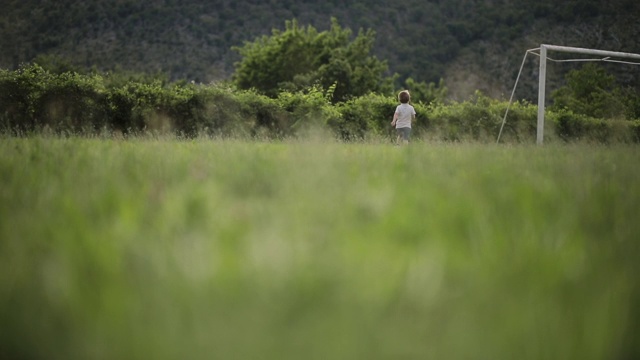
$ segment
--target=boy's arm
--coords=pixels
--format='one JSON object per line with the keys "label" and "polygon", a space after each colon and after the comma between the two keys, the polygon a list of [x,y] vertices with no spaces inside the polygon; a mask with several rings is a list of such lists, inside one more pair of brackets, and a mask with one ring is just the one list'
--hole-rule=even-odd
{"label": "boy's arm", "polygon": [[394,126],[396,122],[398,117],[398,113],[396,113],[398,112],[394,113],[394,115],[393,119],[391,123],[392,126]]}

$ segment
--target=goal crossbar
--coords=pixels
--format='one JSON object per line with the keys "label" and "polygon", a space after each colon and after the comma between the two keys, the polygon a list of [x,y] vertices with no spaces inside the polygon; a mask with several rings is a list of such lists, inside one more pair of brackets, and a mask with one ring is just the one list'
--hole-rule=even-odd
{"label": "goal crossbar", "polygon": [[543,44],[540,49],[545,48],[549,51],[565,52],[582,54],[603,56],[606,57],[630,58],[633,59],[640,60],[640,54],[621,52],[610,51],[593,49],[573,47],[560,46]]}
{"label": "goal crossbar", "polygon": [[[525,55],[517,78],[511,96],[503,121],[497,141],[498,143],[500,138],[513,97],[521,73],[528,54],[532,53],[540,57],[539,70],[539,81],[537,131],[537,135],[536,144],[543,145],[544,133],[546,74],[547,60],[556,62],[579,61],[601,61],[635,65],[640,65],[640,63],[616,60],[622,58],[627,59],[640,60],[640,54],[593,49],[542,44],[539,48],[527,50]],[[555,60],[546,54],[551,51],[600,56],[603,58],[595,59],[585,59]]]}

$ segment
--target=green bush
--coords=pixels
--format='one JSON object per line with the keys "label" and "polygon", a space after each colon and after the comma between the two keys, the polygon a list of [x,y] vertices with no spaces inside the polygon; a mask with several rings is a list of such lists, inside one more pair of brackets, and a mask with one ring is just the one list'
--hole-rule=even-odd
{"label": "green bush", "polygon": [[34,127],[35,118],[32,104],[30,100],[38,94],[42,88],[41,79],[45,72],[40,68],[21,68],[15,71],[0,70],[0,118],[2,126],[5,130],[20,131],[25,131],[30,127]]}
{"label": "green bush", "polygon": [[[500,125],[492,124],[491,128],[486,130],[487,134],[491,138],[492,134],[495,138],[500,133],[499,129],[502,125],[504,119],[504,126],[502,130],[501,142],[530,143],[535,141],[537,129],[537,106],[525,101],[517,101],[511,104],[505,120],[504,116],[507,110],[508,101],[492,101],[489,107],[492,113],[500,116]],[[546,133],[549,134],[553,133],[553,128],[546,123],[547,130]]]}
{"label": "green bush", "polygon": [[606,144],[615,143],[623,143],[638,142],[639,138],[637,121],[615,120],[600,119],[577,113],[567,109],[562,110],[550,113],[550,117],[555,125],[557,135],[562,139],[566,141],[582,141],[602,143]]}
{"label": "green bush", "polygon": [[284,31],[273,29],[271,37],[265,35],[234,49],[243,58],[235,64],[234,83],[241,89],[252,89],[276,99],[282,91],[294,92],[318,86],[325,90],[331,89],[331,101],[335,103],[344,101],[352,97],[383,89],[390,81],[384,77],[388,65],[370,54],[376,36],[372,30],[360,31],[354,39],[351,29],[342,28],[336,18],[332,18],[329,30],[319,32],[316,28],[310,25],[306,27],[300,26],[296,20],[286,21]]}
{"label": "green bush", "polygon": [[54,77],[38,101],[36,114],[43,123],[74,132],[81,132],[86,131],[91,132],[105,128],[109,126],[108,105],[105,90],[102,79],[99,75],[91,75],[85,76],[72,72],[67,72]]}
{"label": "green bush", "polygon": [[339,122],[332,124],[332,128],[341,138],[346,140],[353,139],[363,139],[368,136],[388,136],[391,129],[390,123],[394,113],[397,102],[394,98],[377,94],[364,95],[364,96],[352,99],[339,105],[338,108],[342,116]]}
{"label": "green bush", "polygon": [[631,137],[634,143],[640,143],[640,120],[636,120],[632,122],[631,122],[629,126],[629,128],[631,132]]}
{"label": "green bush", "polygon": [[[240,109],[240,116],[233,125],[227,122],[227,129],[236,129],[228,133],[237,135],[241,133],[253,138],[281,138],[287,136],[291,133],[291,116],[279,106],[278,101],[251,90],[246,91],[235,91],[235,98]],[[220,103],[215,101],[211,103]],[[222,124],[224,122],[220,118]]]}
{"label": "green bush", "polygon": [[98,75],[81,75],[74,72],[67,72],[60,74],[52,74],[36,64],[22,67],[14,72],[4,71],[0,74],[0,103],[5,111],[1,115],[3,127],[19,131],[31,131],[39,128],[48,127],[58,132],[66,131],[76,133],[97,131],[109,125],[110,118],[108,98],[103,83],[102,77]]}
{"label": "green bush", "polygon": [[[438,103],[428,106],[428,116],[433,128],[433,136],[445,141],[495,141],[499,133],[508,103],[490,98],[477,91],[472,98],[466,101],[452,103],[447,105]],[[531,104],[518,102],[511,105],[509,115],[503,131],[506,140],[510,140],[518,142],[523,142],[530,137],[532,127],[535,135],[535,110]]]}
{"label": "green bush", "polygon": [[588,63],[580,69],[569,71],[565,77],[566,85],[552,92],[551,96],[554,102],[550,109],[557,111],[567,109],[575,113],[584,115],[595,118],[616,119],[620,118],[632,111],[626,107],[624,90],[617,84],[614,76],[607,73],[603,67],[597,64]]}
{"label": "green bush", "polygon": [[37,65],[31,66],[24,66],[15,71],[0,70],[0,105],[2,109],[2,123],[4,128],[19,132],[30,131],[38,127],[43,125],[38,119],[37,114],[40,113],[37,105],[43,93],[52,79],[52,76],[42,68]]}
{"label": "green bush", "polygon": [[321,129],[325,129],[331,124],[338,122],[341,116],[335,107],[330,104],[335,87],[330,87],[327,91],[323,91],[319,86],[314,86],[305,91],[300,91],[292,92],[286,91],[280,92],[277,99],[277,103],[286,115],[288,127],[288,135],[304,135]]}
{"label": "green bush", "polygon": [[133,84],[112,89],[108,92],[107,96],[109,103],[109,107],[111,118],[112,129],[125,134],[142,131],[145,127],[144,119],[140,116],[134,116],[134,108],[137,102],[135,90]]}
{"label": "green bush", "polygon": [[[54,74],[37,65],[27,65],[15,71],[0,70],[0,125],[5,133],[26,133],[48,129],[57,133],[91,134],[112,132],[128,135],[147,133],[168,134],[191,138],[202,135],[243,138],[280,139],[291,137],[304,137],[320,131],[343,140],[386,139],[394,137],[394,131],[390,124],[397,102],[396,96],[371,93],[336,104],[332,103],[336,86],[325,89],[318,85],[302,90],[280,92],[277,98],[271,98],[251,90],[241,90],[227,84],[198,85],[184,82],[171,84],[159,79],[117,81],[95,74],[84,75],[71,72]],[[508,105],[506,101],[492,99],[478,92],[467,101],[448,103],[433,101],[427,105],[422,102],[414,103],[417,115],[412,136],[419,140],[494,142],[498,136]],[[575,112],[566,108],[552,108],[547,112],[546,137],[556,137],[565,141],[585,141],[601,143],[639,142],[638,123],[622,119],[602,119]],[[502,133],[501,142],[514,143],[531,143],[536,138],[537,106],[526,102],[515,102],[511,105]],[[626,102],[635,99],[630,94]]]}
{"label": "green bush", "polygon": [[130,82],[121,87],[112,89],[110,95],[113,124],[115,129],[125,132],[158,131],[167,131],[172,128],[164,106],[166,95],[164,90],[161,84],[156,82],[151,84]]}

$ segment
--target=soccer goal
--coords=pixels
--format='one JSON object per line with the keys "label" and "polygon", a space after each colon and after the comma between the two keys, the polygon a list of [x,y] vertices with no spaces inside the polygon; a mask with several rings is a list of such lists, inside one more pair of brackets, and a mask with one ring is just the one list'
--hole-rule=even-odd
{"label": "soccer goal", "polygon": [[[558,62],[577,62],[594,61],[609,62],[633,65],[640,65],[638,62],[620,60],[624,59],[640,60],[640,54],[581,48],[541,44],[539,48],[527,50],[523,59],[503,120],[497,140],[499,142],[506,120],[509,109],[513,100],[514,94],[528,54],[533,54],[539,56],[540,60],[539,65],[539,81],[537,127],[537,137],[536,141],[538,145],[542,145],[544,136],[545,102],[546,77],[547,61]],[[597,56],[597,58],[582,58],[559,60],[547,56],[549,51],[579,54]]]}

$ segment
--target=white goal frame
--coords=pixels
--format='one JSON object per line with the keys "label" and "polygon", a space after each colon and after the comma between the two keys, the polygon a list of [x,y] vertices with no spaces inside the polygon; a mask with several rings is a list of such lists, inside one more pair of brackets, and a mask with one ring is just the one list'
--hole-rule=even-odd
{"label": "white goal frame", "polygon": [[[540,56],[539,69],[538,102],[537,129],[537,137],[536,142],[539,146],[543,144],[544,134],[545,106],[547,60],[555,62],[598,61],[620,63],[634,65],[640,65],[640,63],[616,60],[622,58],[640,60],[640,54],[621,52],[582,48],[541,44],[539,48],[527,50],[526,52],[512,92],[508,107],[505,113],[503,121],[497,141],[499,142],[509,109],[512,102],[519,78],[526,60],[527,55],[530,53]],[[558,60],[551,58],[547,55],[549,51],[552,51],[600,56],[602,58],[592,59],[578,59]]]}

